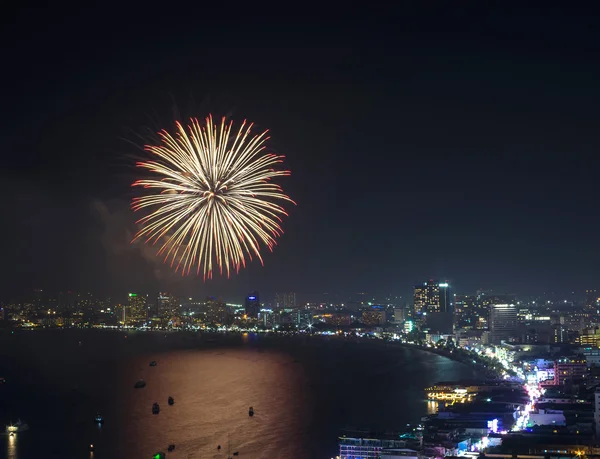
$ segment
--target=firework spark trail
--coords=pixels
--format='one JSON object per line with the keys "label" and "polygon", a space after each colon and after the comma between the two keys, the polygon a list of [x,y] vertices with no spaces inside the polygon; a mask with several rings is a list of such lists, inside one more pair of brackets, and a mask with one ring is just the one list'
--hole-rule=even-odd
{"label": "firework spark trail", "polygon": [[162,243],[157,253],[184,275],[189,274],[195,265],[197,275],[202,271],[205,279],[213,277],[213,261],[222,274],[224,268],[228,276],[233,268],[236,272],[246,265],[246,255],[251,261],[254,254],[263,263],[260,251],[261,242],[272,251],[277,239],[283,232],[280,225],[282,215],[288,215],[282,206],[271,201],[281,200],[294,203],[272,179],[291,174],[286,170],[277,170],[276,166],[284,161],[282,156],[264,152],[268,131],[251,136],[252,125],[244,121],[237,133],[232,136],[233,122],[227,124],[224,117],[218,127],[210,115],[203,126],[196,119],[191,119],[187,129],[177,121],[175,136],[164,130],[159,133],[161,145],[148,145],[144,149],[154,155],[156,159],[137,163],[137,166],[156,174],[157,178],[136,181],[131,185],[153,190],[152,194],[134,198],[131,206],[134,211],[145,209],[151,211],[136,222],[141,226],[132,242],[142,238],[147,243]]}

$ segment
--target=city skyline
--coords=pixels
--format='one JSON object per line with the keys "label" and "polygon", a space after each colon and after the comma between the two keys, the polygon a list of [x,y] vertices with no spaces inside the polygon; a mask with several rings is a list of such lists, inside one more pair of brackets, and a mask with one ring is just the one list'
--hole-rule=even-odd
{"label": "city skyline", "polygon": [[[243,305],[249,295],[259,292],[261,304],[282,308],[294,303],[298,308],[307,303],[314,304],[329,304],[338,305],[349,302],[364,303],[375,301],[379,304],[394,304],[419,312],[433,312],[440,307],[440,298],[428,298],[417,292],[422,287],[435,286],[436,292],[440,289],[438,285],[444,286],[447,295],[452,294],[452,303],[465,298],[477,298],[483,295],[498,303],[511,302],[517,304],[517,298],[526,303],[542,298],[544,302],[576,304],[587,310],[595,310],[595,306],[600,298],[596,289],[588,289],[577,292],[573,291],[566,295],[561,295],[554,292],[543,292],[520,294],[491,289],[479,289],[472,291],[457,290],[455,284],[447,280],[442,282],[429,279],[410,286],[408,293],[402,295],[391,292],[378,294],[373,292],[328,292],[307,296],[297,291],[276,291],[272,292],[254,289],[239,296],[231,295],[219,295],[209,291],[191,294],[174,290],[168,291],[156,289],[131,289],[108,292],[68,289],[42,289],[38,288],[26,289],[14,294],[0,297],[0,305],[4,303],[28,301],[40,295],[54,297],[73,295],[101,299],[109,298],[114,301],[126,301],[131,293],[149,295],[156,299],[159,303],[166,299],[166,295],[186,300],[203,301],[209,298],[219,299],[229,304]],[[445,311],[450,298],[446,297],[441,308]]]}

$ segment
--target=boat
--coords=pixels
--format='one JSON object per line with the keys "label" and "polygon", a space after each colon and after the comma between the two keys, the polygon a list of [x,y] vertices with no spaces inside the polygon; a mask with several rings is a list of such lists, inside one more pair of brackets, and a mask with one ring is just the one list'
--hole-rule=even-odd
{"label": "boat", "polygon": [[4,377],[0,377],[0,384],[4,384],[6,383],[6,379]]}
{"label": "boat", "polygon": [[171,452],[175,449],[175,444],[170,444],[168,447],[168,451]]}
{"label": "boat", "polygon": [[160,452],[153,455],[153,459],[165,459],[166,455],[164,452]]}
{"label": "boat", "polygon": [[157,362],[155,361],[151,361],[149,365],[152,367],[153,367],[157,366]]}
{"label": "boat", "polygon": [[16,424],[12,424],[12,423],[6,426],[6,432],[9,433],[17,433],[25,431],[29,429],[28,425],[19,420]]}
{"label": "boat", "polygon": [[95,448],[93,444],[90,444],[89,449],[90,452],[94,452],[95,450]]}
{"label": "boat", "polygon": [[169,396],[168,400],[168,404],[172,406],[174,404],[174,400],[173,397]]}
{"label": "boat", "polygon": [[144,388],[146,385],[146,383],[142,378],[135,383],[134,388]]}
{"label": "boat", "polygon": [[251,418],[254,414],[254,410],[253,407],[249,407],[249,415]]}
{"label": "boat", "polygon": [[155,414],[159,414],[160,409],[159,404],[155,402],[152,406],[152,413]]}
{"label": "boat", "polygon": [[95,422],[99,424],[103,424],[104,422],[104,417],[99,414],[98,413],[95,417]]}

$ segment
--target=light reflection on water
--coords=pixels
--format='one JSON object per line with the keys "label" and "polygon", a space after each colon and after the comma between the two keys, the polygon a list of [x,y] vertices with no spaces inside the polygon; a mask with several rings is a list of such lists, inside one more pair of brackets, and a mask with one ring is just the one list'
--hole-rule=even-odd
{"label": "light reflection on water", "polygon": [[7,458],[10,459],[16,459],[17,457],[17,444],[16,446],[17,439],[17,435],[11,436],[9,434],[7,444]]}
{"label": "light reflection on water", "polygon": [[[130,366],[138,369],[139,377],[147,380],[147,387],[139,390],[133,389],[119,400],[120,423],[130,426],[126,437],[117,450],[107,446],[97,449],[97,454],[105,451],[111,455],[127,453],[130,458],[137,454],[150,456],[159,451],[164,451],[170,443],[176,444],[176,451],[187,457],[224,457],[231,442],[232,449],[250,457],[277,457],[281,454],[293,456],[294,448],[299,448],[294,438],[288,438],[291,432],[303,433],[309,425],[304,415],[302,389],[303,372],[300,366],[291,366],[289,356],[269,353],[267,358],[261,353],[249,353],[243,350],[229,350],[207,353],[181,352],[160,360],[157,368],[149,368],[145,358]],[[161,406],[160,415],[151,415],[151,406],[155,401]],[[108,412],[106,419],[107,429],[113,415],[118,413]],[[122,384],[131,386],[131,372]],[[254,406],[255,415],[249,418],[247,409]],[[166,399],[172,395],[176,404],[169,406]],[[221,453],[216,449],[222,444]]]}
{"label": "light reflection on water", "polygon": [[[10,459],[87,457],[94,459],[144,458],[166,449],[171,442],[177,445],[173,455],[183,458],[227,458],[228,453],[239,451],[240,457],[254,458],[291,457],[335,457],[337,438],[343,428],[354,427],[393,430],[433,412],[434,406],[424,402],[423,388],[442,380],[466,379],[474,375],[470,368],[436,355],[400,348],[322,340],[265,339],[252,334],[236,337],[233,342],[204,341],[181,334],[130,334],[126,340],[119,333],[66,332],[53,334],[35,333],[22,336],[0,337],[0,358],[12,381],[0,391],[0,417],[19,417],[31,427],[19,441],[19,447],[0,436],[0,456],[7,451]],[[133,389],[134,382],[142,378],[148,383],[144,389]],[[154,401],[160,404],[160,414],[152,415],[151,408]],[[106,422],[101,427],[93,421],[98,412]],[[256,410],[253,417],[247,416],[250,405]],[[167,404],[168,396],[174,396],[174,407]],[[159,362],[155,368],[148,365],[151,359]],[[89,453],[89,444],[95,444],[95,453]]]}
{"label": "light reflection on water", "polygon": [[436,414],[438,411],[438,402],[433,400],[428,400],[427,403],[427,414],[429,415]]}

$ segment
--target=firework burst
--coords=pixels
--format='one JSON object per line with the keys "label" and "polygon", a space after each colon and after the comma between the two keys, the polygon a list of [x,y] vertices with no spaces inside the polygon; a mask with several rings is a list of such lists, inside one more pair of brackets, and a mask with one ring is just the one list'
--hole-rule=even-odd
{"label": "firework burst", "polygon": [[160,141],[158,145],[147,145],[144,149],[154,155],[153,160],[138,162],[137,166],[147,170],[155,175],[154,179],[138,180],[131,186],[139,186],[154,192],[133,199],[132,206],[133,211],[147,210],[147,214],[136,222],[142,227],[131,242],[141,239],[148,243],[161,245],[157,253],[184,275],[195,268],[198,275],[202,270],[204,278],[211,278],[215,266],[230,275],[231,270],[237,271],[246,265],[246,257],[252,260],[253,254],[263,263],[260,252],[261,244],[272,250],[283,231],[280,225],[281,217],[287,214],[283,207],[273,201],[292,201],[272,179],[289,175],[289,171],[275,169],[285,157],[265,152],[268,131],[255,135],[250,134],[253,126],[244,121],[237,132],[232,132],[233,122],[227,123],[224,117],[218,126],[209,115],[204,125],[194,118],[186,128],[177,121],[175,136],[164,130],[159,133]]}

